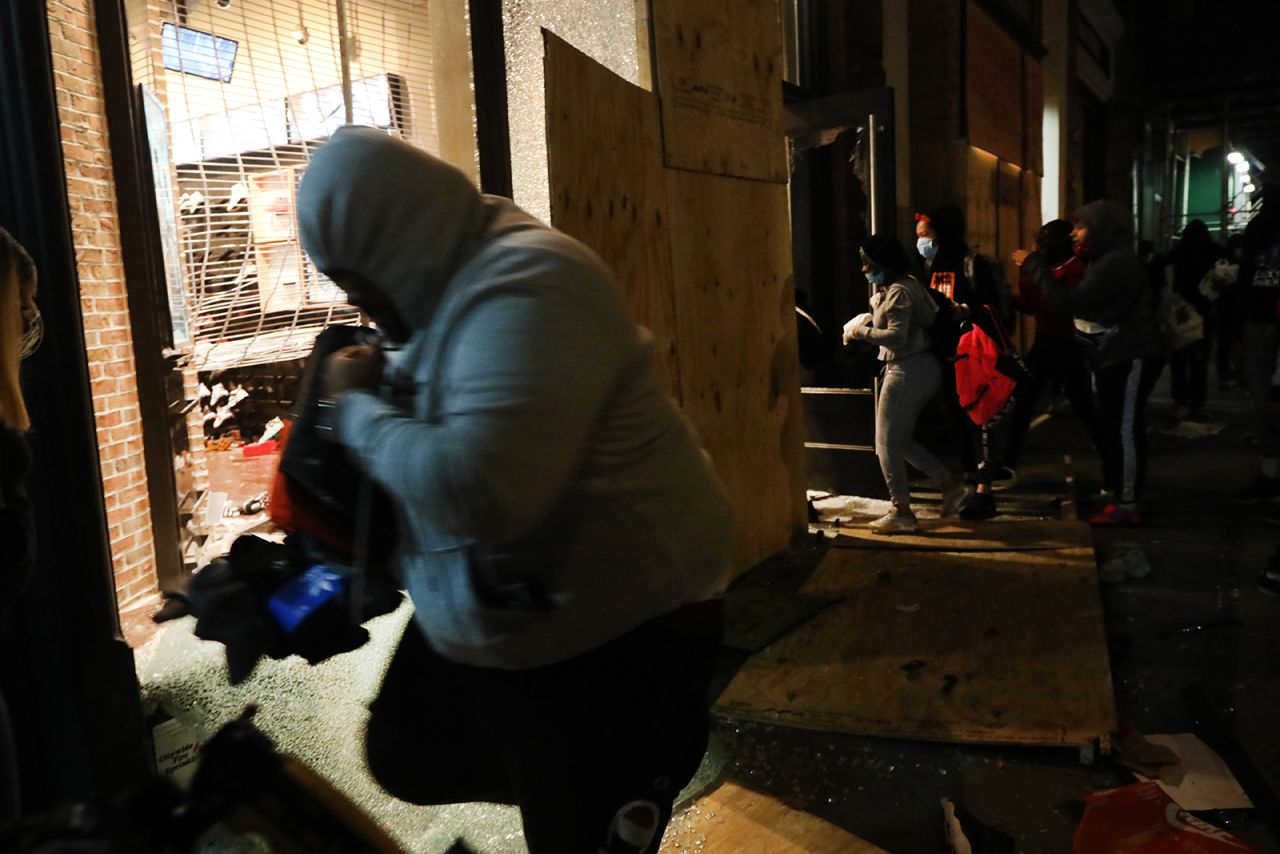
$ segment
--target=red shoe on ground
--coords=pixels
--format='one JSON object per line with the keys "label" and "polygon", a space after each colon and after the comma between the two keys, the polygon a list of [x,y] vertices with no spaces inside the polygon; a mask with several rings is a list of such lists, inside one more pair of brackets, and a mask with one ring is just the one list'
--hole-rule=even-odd
{"label": "red shoe on ground", "polygon": [[1130,526],[1141,524],[1141,515],[1136,505],[1129,505],[1113,503],[1107,503],[1102,510],[1089,517],[1088,521],[1090,524],[1103,525]]}

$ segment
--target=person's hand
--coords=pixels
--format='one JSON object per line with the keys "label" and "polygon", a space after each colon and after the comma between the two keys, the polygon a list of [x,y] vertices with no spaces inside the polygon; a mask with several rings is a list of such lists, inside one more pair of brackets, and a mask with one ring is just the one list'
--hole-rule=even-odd
{"label": "person's hand", "polygon": [[1029,250],[1023,249],[1016,249],[1011,254],[1011,258],[1016,266],[1021,267],[1028,256],[1031,254]]}
{"label": "person's hand", "polygon": [[353,390],[376,390],[380,382],[385,364],[385,359],[380,348],[367,345],[352,345],[344,348],[329,356],[325,363],[325,383],[328,394],[335,397],[345,392]]}
{"label": "person's hand", "polygon": [[843,343],[846,344],[861,337],[861,333],[870,323],[871,317],[870,313],[865,312],[856,316],[845,325],[843,331]]}

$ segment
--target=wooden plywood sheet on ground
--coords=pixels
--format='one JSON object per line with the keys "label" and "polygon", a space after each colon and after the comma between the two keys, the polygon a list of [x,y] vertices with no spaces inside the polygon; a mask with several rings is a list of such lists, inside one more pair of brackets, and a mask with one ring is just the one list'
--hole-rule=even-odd
{"label": "wooden plywood sheet on ground", "polygon": [[1117,723],[1094,557],[1091,549],[989,553],[916,552],[904,550],[831,549],[800,592],[818,595],[840,595],[845,598],[749,660],[719,698],[714,710],[721,715],[820,730],[945,742],[1074,746],[1107,739]]}
{"label": "wooden plywood sheet on ground", "polygon": [[674,817],[666,832],[659,850],[665,852],[700,850],[741,854],[883,854],[883,850],[822,819],[787,805],[776,799],[727,781],[709,795],[699,799],[689,811]]}
{"label": "wooden plywood sheet on ground", "polygon": [[965,98],[969,143],[1008,161],[1023,165],[1024,155],[1024,95],[1022,87],[1022,49],[977,3],[969,3],[967,16]]}
{"label": "wooden plywood sheet on ground", "polygon": [[922,520],[923,530],[917,534],[888,537],[876,534],[866,527],[841,527],[834,546],[889,551],[899,550],[960,552],[1037,551],[1092,548],[1092,534],[1089,525],[1077,520],[1046,519],[1007,521]]}
{"label": "wooden plywood sheet on ground", "polygon": [[667,389],[679,401],[680,397],[674,298],[666,220],[666,201],[660,125],[656,96],[630,84],[551,33],[544,31],[548,158],[552,224],[591,247],[613,270],[639,323],[651,330]]}
{"label": "wooden plywood sheet on ground", "polygon": [[782,39],[777,0],[653,0],[654,40],[666,162],[670,167],[784,183],[788,180],[786,149],[781,127]]}
{"label": "wooden plywood sheet on ground", "polygon": [[744,570],[787,545],[806,525],[802,448],[803,434],[786,186],[677,170],[666,171],[683,408],[700,434],[726,486],[737,515],[738,531],[735,565]]}

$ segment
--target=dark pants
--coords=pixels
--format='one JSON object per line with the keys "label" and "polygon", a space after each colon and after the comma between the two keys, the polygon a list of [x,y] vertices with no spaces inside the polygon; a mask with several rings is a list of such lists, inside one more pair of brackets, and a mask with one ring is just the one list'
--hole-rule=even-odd
{"label": "dark pants", "polygon": [[4,697],[0,693],[0,827],[19,818],[20,810],[17,757],[10,720]]}
{"label": "dark pants", "polygon": [[1037,402],[1042,392],[1060,384],[1077,417],[1081,421],[1095,449],[1101,446],[1099,419],[1093,393],[1090,372],[1074,340],[1042,336],[1036,339],[1024,359],[1036,383],[1020,384],[1015,395],[1017,402],[1005,453],[1007,465],[1017,467],[1021,450],[1033,419]]}
{"label": "dark pants", "polygon": [[1102,429],[1102,444],[1099,449],[1102,457],[1105,488],[1114,493],[1117,502],[1126,504],[1136,502],[1141,496],[1146,474],[1147,454],[1146,407],[1150,394],[1164,366],[1163,359],[1157,357],[1130,360],[1095,369]]}
{"label": "dark pants", "polygon": [[952,440],[954,449],[960,460],[964,473],[970,473],[976,470],[980,440],[979,430],[960,404],[957,391],[954,363],[950,361],[943,361],[942,366],[941,381],[938,394],[938,400],[946,433]]}
{"label": "dark pants", "polygon": [[448,661],[431,650],[415,622],[410,624],[394,655],[377,698],[372,702],[366,744],[369,767],[377,781],[393,796],[419,805],[483,801],[518,804],[531,854],[592,854],[605,845],[611,820],[623,806],[638,799],[658,805],[661,825],[649,851],[656,851],[677,794],[691,780],[705,752],[709,728],[707,692],[723,625],[723,602],[715,601],[685,607],[653,620],[588,653],[559,664],[526,670],[480,668]]}
{"label": "dark pants", "polygon": [[1217,346],[1216,357],[1217,376],[1219,380],[1225,382],[1235,378],[1238,371],[1239,356],[1235,350],[1243,322],[1236,304],[1237,299],[1232,290],[1228,290],[1219,300],[1214,312],[1213,321]]}
{"label": "dark pants", "polygon": [[1176,404],[1199,410],[1204,406],[1207,398],[1208,375],[1212,352],[1212,339],[1207,333],[1204,338],[1171,353],[1170,362],[1173,398]]}

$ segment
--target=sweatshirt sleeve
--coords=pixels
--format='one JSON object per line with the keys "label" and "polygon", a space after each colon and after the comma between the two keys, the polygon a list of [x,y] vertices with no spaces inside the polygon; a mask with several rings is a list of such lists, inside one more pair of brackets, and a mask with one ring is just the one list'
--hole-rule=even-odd
{"label": "sweatshirt sleeve", "polygon": [[[875,312],[876,325],[866,330],[862,337],[866,340],[890,350],[903,348],[908,343],[910,332],[910,318],[912,307],[910,299],[904,287],[895,286],[888,289]],[[884,327],[877,326],[882,317],[884,321]]]}
{"label": "sweatshirt sleeve", "polygon": [[366,391],[345,394],[338,405],[340,435],[373,478],[413,513],[428,515],[438,527],[462,537],[498,544],[517,539],[531,531],[565,491],[581,462],[595,421],[630,348],[616,338],[617,326],[589,316],[582,303],[565,293],[509,288],[473,304],[459,319],[443,357],[440,419],[435,424],[410,418]]}

